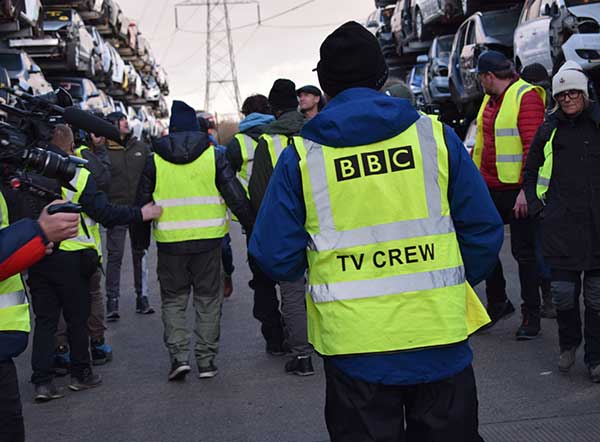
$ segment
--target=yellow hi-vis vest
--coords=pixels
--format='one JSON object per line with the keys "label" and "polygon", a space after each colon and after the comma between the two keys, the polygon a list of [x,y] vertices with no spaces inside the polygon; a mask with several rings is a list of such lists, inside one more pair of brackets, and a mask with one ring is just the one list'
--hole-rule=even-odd
{"label": "yellow hi-vis vest", "polygon": [[248,187],[251,174],[255,151],[258,143],[251,137],[242,133],[238,133],[233,137],[239,142],[242,159],[242,164],[238,177],[244,188],[248,191]]}
{"label": "yellow hi-vis vest", "polygon": [[[82,212],[81,220],[79,224],[78,235],[76,238],[65,240],[60,243],[59,249],[65,251],[76,251],[90,248],[95,250],[100,257],[102,252],[100,231],[98,223]],[[76,173],[69,184],[77,190],[75,191],[70,190],[63,187],[62,192],[63,199],[72,201],[74,203],[78,203],[81,195],[86,186],[90,173],[86,168],[77,168]],[[83,227],[84,222],[90,237],[86,233]]]}
{"label": "yellow hi-vis vest", "polygon": [[444,141],[442,124],[423,115],[408,129],[394,138],[364,146],[341,148],[322,146],[310,141],[293,138],[298,153],[306,211],[305,227],[311,239],[307,250],[308,270],[307,314],[309,340],[321,355],[344,355],[398,351],[446,345],[461,342],[489,321],[486,311],[467,281],[447,197],[449,176],[448,151]]}
{"label": "yellow hi-vis vest", "polygon": [[84,150],[88,149],[88,146],[82,145],[74,151],[76,157],[83,158],[82,154]]}
{"label": "yellow hi-vis vest", "polygon": [[194,161],[187,164],[174,164],[167,161],[155,154],[153,158],[156,168],[156,182],[153,198],[156,204],[161,206],[163,210],[161,217],[154,221],[153,236],[157,242],[167,243],[206,239],[221,238],[229,232],[229,224],[226,205],[216,186],[216,174],[215,149],[211,146]]}
{"label": "yellow hi-vis vest", "polygon": [[[518,117],[522,99],[527,92],[535,90],[545,103],[546,97],[545,91],[542,87],[531,85],[520,78],[506,90],[502,103],[494,124],[496,163],[499,181],[507,184],[520,183],[523,160],[523,146],[518,127]],[[488,94],[484,98],[477,117],[477,131],[476,140],[473,152],[473,160],[480,170],[484,146],[483,113],[490,99]]]}
{"label": "yellow hi-vis vest", "polygon": [[272,166],[274,168],[281,154],[286,147],[290,144],[288,136],[284,135],[275,135],[263,134],[259,139],[263,139],[266,141],[268,150],[270,155]]}
{"label": "yellow hi-vis vest", "polygon": [[544,201],[547,192],[549,188],[551,178],[553,169],[553,143],[556,132],[554,128],[549,139],[546,143],[543,151],[544,155],[544,164],[539,168],[536,189],[536,193],[539,200]]}
{"label": "yellow hi-vis vest", "polygon": [[[0,331],[15,331],[30,332],[30,327],[29,305],[20,274],[16,274],[0,282]],[[0,192],[0,228],[5,229],[9,224],[9,218],[7,206],[3,196]]]}

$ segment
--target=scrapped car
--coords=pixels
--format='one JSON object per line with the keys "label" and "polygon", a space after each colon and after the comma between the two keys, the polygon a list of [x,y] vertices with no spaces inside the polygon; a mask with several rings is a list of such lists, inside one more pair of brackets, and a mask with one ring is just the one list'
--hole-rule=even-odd
{"label": "scrapped car", "polygon": [[424,99],[427,104],[440,103],[451,100],[451,96],[449,88],[448,70],[448,66],[454,35],[437,36],[433,41],[430,50],[428,54],[420,56],[417,60],[425,63],[425,70],[423,76],[423,87],[422,85]]}
{"label": "scrapped car", "polygon": [[104,105],[100,92],[93,82],[87,78],[73,77],[58,77],[49,79],[54,88],[63,88],[70,94],[73,99],[74,103],[84,110],[89,111],[102,110]]}
{"label": "scrapped car", "polygon": [[383,8],[379,8],[369,15],[366,21],[366,27],[378,40],[383,53],[386,57],[395,53],[395,44],[391,29],[391,18],[396,7],[392,4]]}
{"label": "scrapped car", "polygon": [[130,100],[143,97],[143,82],[139,74],[134,67],[130,64],[125,64],[125,72],[128,79],[128,88],[126,93]]}
{"label": "scrapped car", "polygon": [[473,117],[483,96],[476,69],[478,57],[487,50],[496,50],[501,52],[511,59],[513,55],[513,34],[521,11],[517,8],[511,8],[502,10],[475,13],[462,23],[455,35],[450,56],[449,69],[449,88],[453,99],[459,110],[468,117]]}
{"label": "scrapped car", "polygon": [[588,71],[595,71],[600,65],[600,0],[528,0],[524,5],[514,37],[514,58],[516,66],[519,70],[529,64],[538,63],[542,64],[551,76],[566,60],[575,61]]}
{"label": "scrapped car", "polygon": [[94,43],[92,36],[88,32],[82,19],[74,9],[68,10],[45,10],[43,28],[45,37],[39,38],[31,38],[9,39],[9,47],[26,50],[44,69],[93,73],[95,68],[93,59]]}
{"label": "scrapped car", "polygon": [[17,32],[19,37],[32,37],[41,33],[42,6],[40,0],[0,0],[0,33],[9,33],[13,35]]}
{"label": "scrapped car", "polygon": [[20,89],[33,95],[38,95],[50,92],[54,89],[46,79],[42,71],[38,65],[32,61],[28,54],[22,51],[8,50],[0,50],[0,67],[6,69],[10,79],[11,85]]}
{"label": "scrapped car", "polygon": [[104,0],[102,7],[102,14],[97,20],[93,21],[94,24],[98,30],[103,36],[107,36],[116,33],[118,28],[118,18],[121,11],[119,4],[115,1],[111,0]]}
{"label": "scrapped car", "polygon": [[161,96],[161,92],[156,80],[153,76],[149,75],[143,75],[142,78],[144,87],[143,90],[143,97],[149,102],[158,102]]}
{"label": "scrapped car", "polygon": [[102,14],[103,0],[43,0],[42,2],[45,7],[51,7],[72,8],[76,10],[86,22],[100,19]]}
{"label": "scrapped car", "polygon": [[87,26],[87,30],[93,38],[94,46],[93,56],[94,60],[94,72],[90,72],[90,76],[102,82],[110,76],[111,72],[111,66],[112,60],[109,46],[94,26]]}
{"label": "scrapped car", "polygon": [[423,86],[423,79],[425,68],[425,63],[417,63],[411,70],[409,74],[407,79],[407,83],[412,92],[412,93],[415,98],[416,107],[420,109],[425,104],[424,101],[422,86]]}

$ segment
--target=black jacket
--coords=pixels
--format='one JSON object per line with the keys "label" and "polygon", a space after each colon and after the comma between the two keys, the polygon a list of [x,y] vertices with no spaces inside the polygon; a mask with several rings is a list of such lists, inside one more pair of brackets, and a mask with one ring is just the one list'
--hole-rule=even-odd
{"label": "black jacket", "polygon": [[131,136],[124,141],[125,147],[111,141],[108,142],[108,156],[110,160],[111,168],[111,183],[109,193],[110,201],[117,204],[133,204],[136,198],[137,190],[140,178],[144,170],[147,158],[150,154],[149,145]]}
{"label": "black jacket", "polygon": [[[257,214],[267,189],[273,170],[271,159],[267,144],[264,140],[260,140],[257,146],[254,157],[252,173],[249,183],[249,192],[252,208],[255,214]],[[274,135],[284,135],[290,137],[298,135],[305,122],[303,115],[294,109],[281,114],[278,119],[269,124],[265,128],[264,133]]]}
{"label": "black jacket", "polygon": [[90,147],[82,151],[82,157],[88,161],[86,167],[94,177],[98,189],[104,192],[109,192],[111,181],[111,166],[106,147],[107,146],[101,145],[100,146]]}
{"label": "black jacket", "polygon": [[[548,116],[538,131],[531,145],[523,175],[523,186],[527,198],[530,214],[539,217],[542,231],[542,250],[547,263],[552,268],[567,270],[583,270],[600,269],[600,106],[594,105],[572,120],[567,118],[560,110]],[[553,169],[549,187],[544,203],[537,198],[536,187],[539,169],[544,163],[544,147],[554,128],[557,129],[553,144]]]}
{"label": "black jacket", "polygon": [[[223,197],[227,205],[238,218],[245,229],[251,230],[254,219],[245,191],[226,158],[225,152],[210,145],[206,134],[202,132],[179,132],[157,139],[153,140],[154,153],[166,161],[176,164],[187,164],[192,162],[209,149],[215,149],[216,174],[215,185]],[[221,246],[222,238],[217,239],[195,240],[172,243],[158,243],[158,249],[163,253],[175,255],[201,253]],[[149,157],[138,188],[137,203],[143,205],[153,200],[153,195],[156,183],[156,168],[152,157]],[[138,247],[147,247],[150,240],[150,223],[145,223],[146,230],[136,229],[134,244]]]}
{"label": "black jacket", "polygon": [[[240,172],[243,162],[241,147],[237,139],[235,137],[226,145],[226,156],[231,166],[236,172]],[[252,127],[246,131],[240,133],[249,136],[258,142],[259,137],[264,133],[265,125],[261,125]]]}

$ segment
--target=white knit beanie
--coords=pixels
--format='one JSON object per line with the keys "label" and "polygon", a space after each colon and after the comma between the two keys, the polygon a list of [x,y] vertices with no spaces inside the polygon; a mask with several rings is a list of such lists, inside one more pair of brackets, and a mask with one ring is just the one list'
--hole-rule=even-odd
{"label": "white knit beanie", "polygon": [[553,96],[565,91],[572,90],[578,90],[582,91],[585,97],[588,98],[588,78],[579,64],[573,61],[567,61],[559,70],[553,78],[552,83],[552,92]]}

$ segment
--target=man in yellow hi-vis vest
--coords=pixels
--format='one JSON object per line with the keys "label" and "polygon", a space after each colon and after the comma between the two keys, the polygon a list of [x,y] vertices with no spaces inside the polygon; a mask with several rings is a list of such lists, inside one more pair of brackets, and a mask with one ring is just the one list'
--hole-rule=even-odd
{"label": "man in yellow hi-vis vest", "polygon": [[[519,266],[523,321],[516,333],[517,340],[528,340],[536,338],[540,331],[540,273],[535,253],[535,226],[533,220],[528,216],[526,199],[522,188],[522,172],[530,145],[537,130],[543,121],[545,109],[545,90],[541,87],[532,85],[522,80],[515,72],[511,61],[498,51],[486,51],[479,57],[478,64],[479,77],[485,96],[477,117],[477,134],[473,154],[473,160],[484,178],[497,209],[505,224],[510,224],[511,251]],[[502,265],[499,259],[496,267],[486,281],[488,304],[487,309],[493,324],[514,313],[514,307],[507,297]]]}
{"label": "man in yellow hi-vis vest", "polygon": [[153,236],[157,243],[158,257],[157,271],[161,292],[161,308],[164,327],[164,339],[171,361],[168,381],[181,380],[190,372],[190,333],[185,319],[190,294],[193,288],[193,304],[195,311],[195,337],[194,354],[200,378],[207,379],[217,375],[216,358],[219,346],[221,310],[224,296],[221,253],[223,238],[229,232],[228,206],[247,231],[251,230],[254,219],[245,191],[226,159],[225,152],[210,144],[207,132],[201,131],[195,110],[182,101],[174,100],[172,108],[169,135],[153,141],[154,155],[148,159],[138,192],[138,205],[153,201],[165,209],[163,215],[153,224]]}
{"label": "man in yellow hi-vis vest", "polygon": [[[45,208],[37,221],[33,219],[23,219],[9,226],[9,215],[4,197],[0,193],[0,393],[0,440],[20,442],[25,440],[22,409],[16,369],[13,359],[20,355],[27,347],[30,328],[29,305],[19,273],[43,258],[45,254],[51,252],[53,243],[75,237],[78,231],[79,219],[78,214],[60,213],[50,216]],[[62,202],[57,200],[52,204]]]}
{"label": "man in yellow hi-vis vest", "polygon": [[420,115],[407,100],[390,97],[379,91],[386,81],[388,70],[376,38],[356,22],[345,23],[322,43],[317,70],[321,87],[329,98],[327,107],[304,126],[299,137],[280,155],[250,241],[250,253],[264,271],[277,280],[295,280],[308,270],[307,308],[309,341],[323,358],[327,382],[325,416],[332,442],[402,440],[412,442],[454,441],[479,442],[477,397],[468,336],[490,320],[471,286],[484,279],[494,267],[503,237],[503,226],[480,175],[454,132],[428,116]]}

